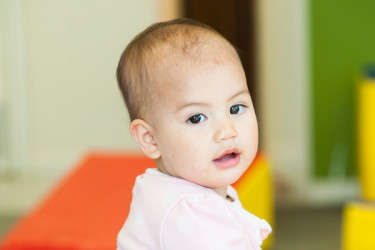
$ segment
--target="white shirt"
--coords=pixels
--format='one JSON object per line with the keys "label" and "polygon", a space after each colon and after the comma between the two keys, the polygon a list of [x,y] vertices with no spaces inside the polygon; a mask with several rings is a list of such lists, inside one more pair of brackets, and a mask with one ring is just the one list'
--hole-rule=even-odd
{"label": "white shirt", "polygon": [[155,169],[147,169],[145,174],[138,176],[133,191],[133,198],[128,218],[118,236],[118,249],[135,250],[139,249],[166,250],[193,250],[198,249],[237,250],[260,249],[261,242],[260,229],[264,228],[271,232],[271,228],[269,224],[248,212],[243,208],[234,189],[229,185],[228,195],[233,198],[233,202],[223,198],[211,189],[190,182],[185,180],[164,174]]}

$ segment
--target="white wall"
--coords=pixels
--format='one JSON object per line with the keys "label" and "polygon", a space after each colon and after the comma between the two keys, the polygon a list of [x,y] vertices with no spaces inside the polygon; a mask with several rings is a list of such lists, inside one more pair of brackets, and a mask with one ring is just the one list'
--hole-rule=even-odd
{"label": "white wall", "polygon": [[[4,74],[4,50],[2,49],[4,46],[4,37],[0,35],[0,173],[4,171],[5,167],[5,119],[4,115],[5,107],[5,86],[4,81],[5,83]],[[0,34],[4,34],[4,12],[3,14],[4,6],[4,1],[0,1]]]}
{"label": "white wall", "polygon": [[308,35],[309,30],[308,19],[308,0],[288,0],[284,1],[258,0],[259,11],[258,22],[260,75],[261,110],[259,116],[262,121],[261,136],[264,150],[270,157],[274,170],[274,176],[279,189],[282,186],[287,189],[287,195],[282,199],[295,200],[303,200],[310,180],[310,120],[310,102],[308,70],[309,66]]}
{"label": "white wall", "polygon": [[[0,36],[0,106],[3,101],[4,101],[5,96],[5,92],[4,85],[5,87],[4,80],[5,82],[4,75],[4,49],[3,51],[4,43],[4,36]],[[5,5],[4,1],[0,1],[0,34],[4,34],[5,24],[5,17],[4,13]]]}

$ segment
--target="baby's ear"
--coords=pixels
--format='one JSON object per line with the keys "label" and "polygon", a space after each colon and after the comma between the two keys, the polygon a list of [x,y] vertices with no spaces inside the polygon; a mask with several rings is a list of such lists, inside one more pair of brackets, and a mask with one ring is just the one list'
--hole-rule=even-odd
{"label": "baby's ear", "polygon": [[152,159],[156,159],[160,157],[160,153],[157,145],[154,139],[151,126],[143,120],[139,119],[136,119],[131,122],[130,127],[130,131],[132,135],[136,140],[138,144],[141,149],[146,155]]}

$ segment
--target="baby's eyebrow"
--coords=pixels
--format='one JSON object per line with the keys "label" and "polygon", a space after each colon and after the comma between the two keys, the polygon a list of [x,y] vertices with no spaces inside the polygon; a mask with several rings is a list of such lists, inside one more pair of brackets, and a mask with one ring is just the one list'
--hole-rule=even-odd
{"label": "baby's eyebrow", "polygon": [[231,100],[237,97],[237,96],[244,95],[242,94],[250,95],[250,93],[248,89],[244,89],[235,94],[231,97],[228,99]]}
{"label": "baby's eyebrow", "polygon": [[206,103],[196,102],[192,102],[190,103],[185,103],[177,107],[176,112],[177,112],[182,109],[193,106],[206,107],[207,107],[210,105]]}

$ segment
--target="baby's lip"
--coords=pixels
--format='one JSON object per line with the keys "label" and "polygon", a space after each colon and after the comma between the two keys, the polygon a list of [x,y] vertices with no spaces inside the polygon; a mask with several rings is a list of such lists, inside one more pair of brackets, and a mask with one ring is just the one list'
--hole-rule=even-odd
{"label": "baby's lip", "polygon": [[234,157],[239,154],[239,150],[236,148],[231,148],[233,149],[229,149],[223,152],[220,156],[213,160],[216,161],[220,161],[231,156],[232,155]]}

